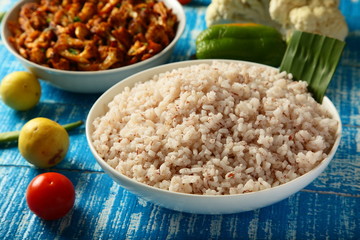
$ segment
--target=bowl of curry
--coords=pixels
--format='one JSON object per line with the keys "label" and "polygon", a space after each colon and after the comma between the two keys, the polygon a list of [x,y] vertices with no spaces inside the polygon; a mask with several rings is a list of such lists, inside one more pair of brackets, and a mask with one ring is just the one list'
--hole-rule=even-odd
{"label": "bowl of curry", "polygon": [[5,46],[22,64],[26,68],[38,77],[54,86],[67,91],[83,93],[101,93],[123,79],[137,72],[168,62],[175,46],[184,30],[186,20],[183,8],[177,1],[169,0],[113,0],[75,1],[57,0],[53,1],[45,0],[25,0],[18,3],[5,15],[1,28],[2,38]]}

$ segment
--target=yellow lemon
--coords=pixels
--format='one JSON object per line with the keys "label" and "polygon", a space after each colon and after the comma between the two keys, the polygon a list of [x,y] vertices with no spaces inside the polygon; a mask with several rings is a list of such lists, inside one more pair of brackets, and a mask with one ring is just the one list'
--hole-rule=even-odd
{"label": "yellow lemon", "polygon": [[27,161],[36,166],[42,168],[46,168],[51,167],[61,162],[66,155],[68,150],[69,144],[69,137],[67,131],[59,124],[52,120],[45,118],[39,117],[31,120],[26,123],[21,129],[18,141],[18,147],[21,154]]}
{"label": "yellow lemon", "polygon": [[30,109],[34,107],[39,101],[41,94],[41,87],[39,81],[34,74],[27,72],[21,71],[11,73],[4,77],[1,83],[0,88],[0,92],[3,102],[10,107],[16,110],[21,111]]}

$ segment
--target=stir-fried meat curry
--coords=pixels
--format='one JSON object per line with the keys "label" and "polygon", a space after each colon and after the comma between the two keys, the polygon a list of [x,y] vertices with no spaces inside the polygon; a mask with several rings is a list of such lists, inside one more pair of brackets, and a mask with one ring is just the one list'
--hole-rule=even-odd
{"label": "stir-fried meat curry", "polygon": [[177,17],[166,7],[164,3],[153,0],[42,0],[38,3],[33,2],[24,4],[19,14],[18,22],[9,23],[13,35],[10,40],[21,55],[32,62],[53,68],[67,70],[92,71],[110,69],[128,65],[150,58],[166,47],[176,35]]}

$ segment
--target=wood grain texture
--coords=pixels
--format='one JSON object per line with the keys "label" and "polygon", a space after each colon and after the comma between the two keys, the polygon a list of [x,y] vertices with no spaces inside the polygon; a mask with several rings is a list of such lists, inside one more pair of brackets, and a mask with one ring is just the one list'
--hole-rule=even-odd
{"label": "wood grain texture", "polygon": [[[277,204],[258,210],[238,214],[224,215],[199,215],[176,212],[162,208],[140,199],[117,185],[106,175],[100,172],[96,173],[90,172],[62,170],[57,171],[68,177],[74,184],[77,196],[74,209],[65,217],[56,221],[42,221],[30,212],[27,208],[24,195],[27,185],[33,177],[42,172],[31,167],[1,167],[0,172],[1,176],[11,176],[12,182],[4,178],[0,181],[0,192],[7,192],[0,208],[0,220],[5,227],[1,227],[0,232],[2,239],[12,239],[17,236],[26,239],[52,239],[56,238],[89,239],[184,239],[191,237],[195,239],[231,239],[235,238],[254,239],[321,239],[331,236],[331,239],[357,239],[358,224],[354,220],[359,219],[358,202],[359,196],[345,196],[337,194],[328,194],[316,191],[310,191],[306,189]],[[14,168],[16,168],[17,176],[13,175]]]}
{"label": "wood grain texture", "polygon": [[[84,126],[72,131],[70,135],[71,146],[65,160],[54,168],[45,170],[36,169],[25,161],[19,153],[15,143],[0,145],[0,239],[345,239],[360,239],[360,1],[341,1],[340,7],[345,15],[351,29],[341,61],[327,92],[327,96],[332,100],[340,113],[343,126],[343,136],[338,150],[333,160],[323,174],[303,190],[280,202],[264,208],[244,213],[225,215],[199,215],[176,212],[162,208],[139,198],[118,186],[100,168],[91,154],[86,142]],[[30,111],[15,112],[0,102],[0,132],[20,129],[25,122],[37,116],[47,117],[63,123],[86,119],[88,111],[100,94],[76,94],[62,91],[42,82],[42,95],[39,105]],[[55,221],[43,221],[30,212],[26,204],[25,195],[27,185],[37,175],[47,171],[55,171],[64,174],[75,184],[76,200],[73,210],[65,217]],[[170,62],[192,59],[195,53],[195,38],[205,27],[205,12],[210,0],[195,0],[189,5],[185,6],[187,21],[185,31],[175,49]],[[24,70],[20,63],[10,55],[0,41],[0,78],[13,71]],[[17,1],[14,0],[0,0],[0,11],[8,9]]]}

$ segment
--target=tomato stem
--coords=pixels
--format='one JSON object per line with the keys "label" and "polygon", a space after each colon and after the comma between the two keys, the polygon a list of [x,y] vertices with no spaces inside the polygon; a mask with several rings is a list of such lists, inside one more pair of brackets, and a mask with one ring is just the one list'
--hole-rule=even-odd
{"label": "tomato stem", "polygon": [[[0,133],[0,143],[8,142],[13,141],[17,141],[19,137],[20,131],[9,131],[11,132],[6,132]],[[81,120],[67,124],[61,125],[68,131],[69,131],[73,129],[82,125],[83,123],[83,121]]]}

